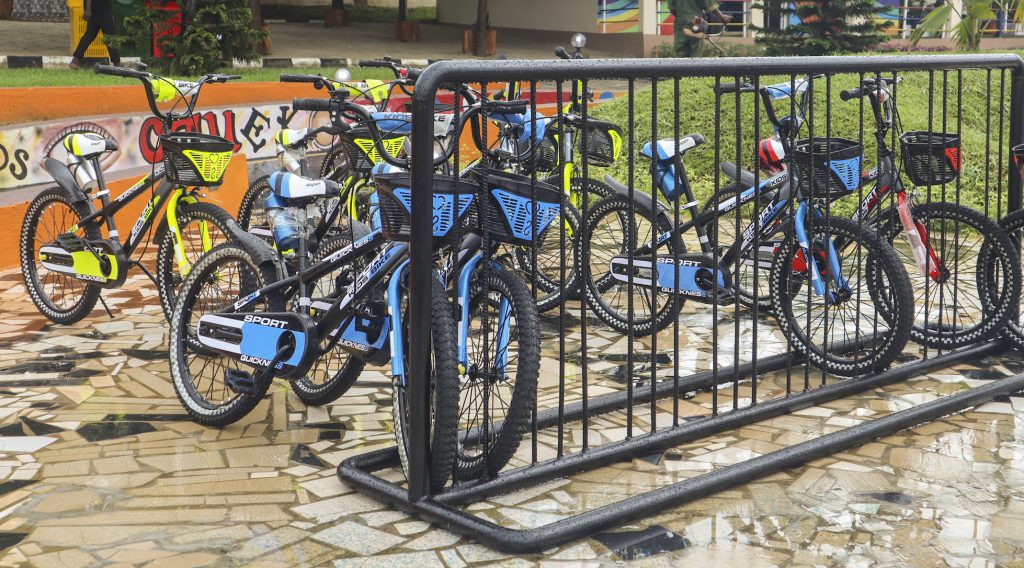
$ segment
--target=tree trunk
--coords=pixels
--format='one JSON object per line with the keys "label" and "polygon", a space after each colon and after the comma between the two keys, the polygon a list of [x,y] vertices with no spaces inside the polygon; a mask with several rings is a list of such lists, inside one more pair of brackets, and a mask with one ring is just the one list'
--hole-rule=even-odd
{"label": "tree trunk", "polygon": [[475,54],[479,56],[487,54],[486,45],[486,31],[488,27],[488,15],[487,0],[477,0],[478,9],[477,12],[477,18],[475,30]]}
{"label": "tree trunk", "polygon": [[260,0],[248,0],[248,4],[252,14],[251,23],[251,28],[259,30],[263,22],[261,12],[261,4]]}

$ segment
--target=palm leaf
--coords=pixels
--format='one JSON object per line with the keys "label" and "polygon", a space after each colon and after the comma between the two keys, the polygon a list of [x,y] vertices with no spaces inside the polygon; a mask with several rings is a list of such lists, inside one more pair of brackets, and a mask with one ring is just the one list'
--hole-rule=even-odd
{"label": "palm leaf", "polygon": [[953,12],[952,3],[948,2],[946,4],[931,12],[920,22],[911,35],[911,41],[912,45],[916,45],[925,33],[936,33],[941,32]]}

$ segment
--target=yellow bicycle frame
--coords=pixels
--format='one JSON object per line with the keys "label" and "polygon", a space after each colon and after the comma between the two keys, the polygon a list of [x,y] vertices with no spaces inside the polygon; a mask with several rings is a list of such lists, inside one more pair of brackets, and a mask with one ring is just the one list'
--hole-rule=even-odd
{"label": "yellow bicycle frame", "polygon": [[[179,273],[183,279],[188,275],[192,267],[185,254],[177,213],[179,204],[193,204],[199,202],[194,196],[186,193],[184,188],[179,187],[173,190],[169,197],[166,212],[166,218],[169,232],[171,233],[174,244],[174,251]],[[213,247],[207,220],[199,220],[199,227],[203,252],[207,252]]]}

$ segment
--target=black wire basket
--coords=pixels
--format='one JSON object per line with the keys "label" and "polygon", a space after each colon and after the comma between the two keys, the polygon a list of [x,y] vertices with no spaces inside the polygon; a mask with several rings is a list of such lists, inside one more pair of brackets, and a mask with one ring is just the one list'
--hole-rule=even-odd
{"label": "black wire basket", "polygon": [[174,184],[191,187],[196,186],[210,187],[221,185],[223,177],[234,151],[235,144],[224,138],[207,134],[187,132],[174,132],[160,136],[160,144],[163,151],[163,161],[167,180]]}
{"label": "black wire basket", "polygon": [[579,142],[579,148],[582,156],[590,166],[607,167],[613,164],[621,151],[623,136],[623,132],[620,127],[609,122],[588,119],[582,134],[585,139],[581,138]]}
{"label": "black wire basket", "polygon": [[534,186],[530,177],[492,169],[474,171],[482,194],[478,203],[481,229],[495,241],[520,245],[529,245],[546,230],[559,222],[562,193],[553,185],[538,180]]}
{"label": "black wire basket", "polygon": [[[453,243],[468,227],[472,227],[473,206],[478,190],[477,184],[473,180],[459,179],[456,183],[451,176],[435,174],[433,181],[433,214],[432,218],[434,246],[441,246]],[[390,174],[378,174],[373,177],[379,197],[382,234],[389,240],[405,242],[411,241],[412,179],[410,172],[399,172]],[[460,225],[464,230],[456,230]]]}
{"label": "black wire basket", "polygon": [[806,197],[834,199],[847,195],[856,189],[860,184],[863,148],[860,143],[848,139],[816,137],[798,141],[793,149],[793,160],[797,175],[797,186]]}
{"label": "black wire basket", "polygon": [[558,147],[552,136],[546,134],[536,146],[534,150],[533,163],[535,171],[542,172],[549,172],[555,169],[558,164]]}
{"label": "black wire basket", "polygon": [[906,132],[900,137],[903,171],[915,186],[939,185],[953,181],[959,176],[962,158],[960,136],[956,134],[924,131]]}

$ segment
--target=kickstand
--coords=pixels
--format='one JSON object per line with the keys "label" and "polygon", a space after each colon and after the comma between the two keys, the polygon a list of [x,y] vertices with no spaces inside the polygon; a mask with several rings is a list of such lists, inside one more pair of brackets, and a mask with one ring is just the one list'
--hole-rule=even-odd
{"label": "kickstand", "polygon": [[112,313],[102,296],[103,295],[99,295],[98,298],[108,315],[111,319],[115,319]]}

